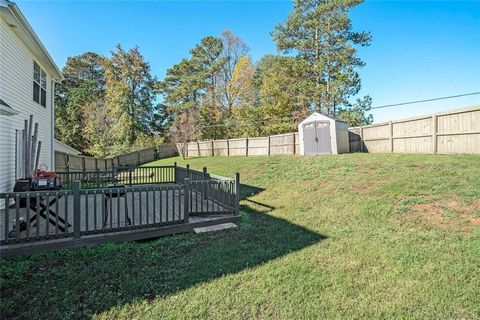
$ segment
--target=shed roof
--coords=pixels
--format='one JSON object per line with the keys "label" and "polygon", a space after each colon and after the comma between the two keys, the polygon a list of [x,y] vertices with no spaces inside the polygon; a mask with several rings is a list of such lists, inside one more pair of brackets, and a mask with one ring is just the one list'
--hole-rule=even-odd
{"label": "shed roof", "polygon": [[335,117],[318,112],[313,112],[311,115],[304,119],[301,123],[312,121],[313,121],[319,117],[322,118],[327,118],[327,119],[339,122],[343,122],[346,123],[346,122]]}
{"label": "shed roof", "polygon": [[60,140],[55,139],[55,143],[54,148],[55,151],[59,151],[64,153],[76,155],[81,155],[82,153],[78,150],[66,144],[59,141]]}

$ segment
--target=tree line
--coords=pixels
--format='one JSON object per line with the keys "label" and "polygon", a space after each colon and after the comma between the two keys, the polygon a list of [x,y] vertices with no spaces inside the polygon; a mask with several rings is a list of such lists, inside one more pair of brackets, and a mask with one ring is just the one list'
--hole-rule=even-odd
{"label": "tree line", "polygon": [[348,12],[362,0],[295,0],[292,11],[284,22],[279,23],[271,33],[280,54],[265,56],[255,62],[250,58],[248,44],[229,30],[225,30],[218,36],[207,36],[191,49],[188,57],[168,69],[164,79],[159,79],[152,74],[149,64],[136,47],[127,50],[118,45],[109,57],[89,52],[68,59],[63,71],[65,80],[56,88],[56,135],[58,139],[87,154],[100,157],[114,155],[155,145],[163,141],[183,142],[198,139],[213,139],[268,135],[294,131],[298,123],[314,110],[345,120],[352,126],[371,123],[373,119],[368,113],[371,106],[371,97],[356,98],[362,85],[357,70],[365,64],[357,55],[357,46],[369,46],[371,39],[369,32],[354,32]]}

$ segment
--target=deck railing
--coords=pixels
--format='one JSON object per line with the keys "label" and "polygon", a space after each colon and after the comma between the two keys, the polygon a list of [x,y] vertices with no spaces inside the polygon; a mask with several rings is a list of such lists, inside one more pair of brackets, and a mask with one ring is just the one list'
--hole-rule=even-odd
{"label": "deck railing", "polygon": [[[39,191],[0,193],[0,200],[4,200],[6,207],[1,210],[0,221],[0,244],[32,242],[61,238],[77,240],[84,236],[113,232],[132,231],[136,229],[161,227],[169,225],[188,223],[190,216],[207,215],[239,215],[239,174],[233,179],[216,176],[208,173],[206,168],[201,171],[175,166],[126,168],[108,172],[99,172],[61,173],[61,183],[66,189],[58,191]],[[127,180],[128,185],[115,184],[108,186],[112,182],[120,183]]]}
{"label": "deck railing", "polygon": [[121,184],[130,186],[137,185],[171,183],[175,183],[175,165],[173,166],[132,167],[134,166],[116,167],[112,168],[112,170],[104,171],[97,170],[93,171],[67,172],[56,172],[61,176],[57,179],[57,183],[62,185],[63,189],[72,189],[73,181],[79,180],[82,184],[82,188],[102,188],[112,184]]}

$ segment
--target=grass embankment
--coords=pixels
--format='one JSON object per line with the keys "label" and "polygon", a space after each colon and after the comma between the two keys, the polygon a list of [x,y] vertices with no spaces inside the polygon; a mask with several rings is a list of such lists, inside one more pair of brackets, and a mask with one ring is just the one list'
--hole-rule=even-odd
{"label": "grass embankment", "polygon": [[[206,234],[186,234],[138,243],[107,244],[93,248],[64,250],[1,262],[1,318],[45,319],[94,317],[111,319],[128,318],[148,319],[163,318],[389,318],[470,319],[480,318],[480,157],[460,156],[347,154],[338,156],[298,157],[196,158],[187,160],[193,168],[207,167],[213,173],[230,177],[238,169],[242,182],[242,216],[238,229]],[[179,158],[161,160],[154,164],[186,163]]]}

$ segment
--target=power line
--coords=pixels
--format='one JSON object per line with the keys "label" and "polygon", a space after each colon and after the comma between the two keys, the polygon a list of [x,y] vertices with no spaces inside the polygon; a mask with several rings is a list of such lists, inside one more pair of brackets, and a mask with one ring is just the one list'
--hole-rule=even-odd
{"label": "power line", "polygon": [[462,94],[450,96],[440,97],[427,99],[423,100],[419,100],[407,102],[405,102],[393,104],[383,105],[370,108],[372,109],[378,109],[391,107],[398,106],[413,104],[428,102],[440,100],[450,99],[455,98],[480,94],[480,90],[479,92],[475,92]]}
{"label": "power line", "polygon": [[480,34],[475,34],[469,36],[451,41],[441,43],[428,47],[410,52],[396,56],[390,57],[380,60],[378,60],[372,63],[369,63],[368,66],[373,66],[387,62],[388,62],[401,59],[421,53],[447,45],[453,44],[467,40],[469,40],[475,38],[480,37]]}
{"label": "power line", "polygon": [[[240,125],[251,124],[260,124],[265,121],[272,120],[277,120],[288,122],[295,122],[294,119],[286,117],[281,117],[272,116],[268,117],[241,121],[230,123],[224,123],[209,125],[200,126],[200,128],[227,127],[226,128]],[[374,107],[370,108],[371,110],[376,109],[386,108],[405,105],[422,103],[441,100],[456,98],[460,97],[476,95],[480,94],[480,91],[468,93],[449,96],[439,97],[413,101],[384,105]]]}

